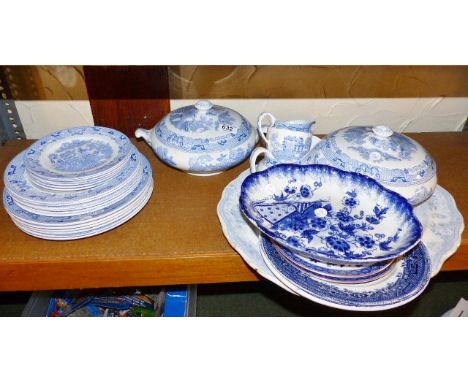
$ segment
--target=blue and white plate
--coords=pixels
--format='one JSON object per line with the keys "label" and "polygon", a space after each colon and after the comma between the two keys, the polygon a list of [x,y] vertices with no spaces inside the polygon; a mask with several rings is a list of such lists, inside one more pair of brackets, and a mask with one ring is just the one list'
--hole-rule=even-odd
{"label": "blue and white plate", "polygon": [[300,295],[308,299],[329,306],[349,310],[374,311],[394,308],[410,302],[422,293],[429,283],[431,275],[430,262],[425,246],[421,243],[407,254],[396,260],[390,271],[383,277],[369,283],[351,284],[339,284],[313,278],[307,273],[294,266],[278,253],[270,241],[264,241],[261,252],[265,262],[275,276],[283,283]]}
{"label": "blue and white plate", "polygon": [[69,225],[78,223],[81,224],[85,221],[94,221],[96,218],[110,215],[120,208],[125,206],[144,190],[145,186],[150,182],[151,174],[151,168],[149,163],[146,158],[142,157],[142,159],[145,163],[143,169],[143,175],[137,187],[116,203],[108,207],[97,210],[90,213],[66,216],[50,216],[40,215],[23,209],[17,206],[17,205],[9,193],[5,189],[4,196],[4,203],[7,209],[7,212],[19,220],[21,220],[32,224],[63,227],[65,225]]}
{"label": "blue and white plate", "polygon": [[153,188],[152,181],[151,183],[145,192],[140,195],[135,201],[130,208],[126,209],[125,214],[120,215],[118,219],[110,220],[102,224],[94,224],[89,227],[85,227],[80,230],[72,230],[74,231],[67,230],[63,232],[55,230],[45,229],[44,230],[32,229],[27,226],[18,224],[18,227],[26,233],[39,238],[51,240],[74,240],[97,235],[115,228],[121,225],[129,220],[139,213],[149,200],[152,194]]}
{"label": "blue and white plate", "polygon": [[408,201],[398,194],[385,188],[369,177],[323,165],[310,165],[280,164],[250,175],[242,182],[240,201],[241,212],[265,234],[282,245],[305,255],[321,261],[338,264],[367,264],[394,259],[414,247],[421,241],[422,227]]}
{"label": "blue and white plate", "polygon": [[24,162],[28,172],[40,178],[50,179],[76,179],[97,176],[104,173],[128,158],[132,144],[125,134],[109,128],[93,126],[91,127],[79,127],[61,130],[40,139],[32,145],[25,153]]}
{"label": "blue and white plate", "polygon": [[287,248],[281,246],[264,235],[261,235],[261,241],[267,240],[272,241],[272,243],[280,254],[292,263],[306,271],[319,275],[332,278],[352,278],[356,280],[360,278],[369,278],[377,274],[382,274],[383,271],[389,267],[393,260],[389,260],[382,262],[374,263],[367,265],[339,265],[330,263],[326,263],[303,256],[297,254]]}
{"label": "blue and white plate", "polygon": [[111,205],[90,212],[78,214],[71,214],[67,216],[50,216],[38,214],[21,208],[9,194],[7,190],[4,191],[4,204],[7,211],[20,229],[34,236],[55,240],[62,240],[79,238],[88,236],[94,232],[104,232],[107,227],[114,227],[124,222],[139,211],[146,203],[150,196],[153,189],[152,171],[148,161],[144,156],[140,156],[143,163],[139,184],[130,192],[126,194],[119,200]]}
{"label": "blue and white plate", "polygon": [[77,215],[94,212],[94,211],[99,210],[112,205],[125,197],[129,193],[136,188],[141,181],[143,165],[140,163],[136,170],[137,173],[132,178],[131,182],[126,184],[125,188],[119,190],[114,193],[108,194],[88,202],[81,204],[64,205],[62,206],[58,205],[52,206],[41,206],[28,203],[24,203],[10,194],[13,198],[18,206],[26,210],[40,215],[53,216],[64,216]]}
{"label": "blue and white plate", "polygon": [[[461,237],[464,227],[463,217],[458,209],[450,193],[440,186],[437,186],[435,192],[426,202],[416,207],[414,211],[424,227],[424,232],[422,240],[430,257],[432,277],[436,276],[446,260],[455,253],[461,242]],[[241,212],[239,206],[239,199],[242,181],[250,174],[250,170],[245,170],[225,187],[217,207],[217,213],[225,236],[230,244],[240,255],[246,263],[263,277],[293,294],[298,294],[280,281],[270,270],[265,263],[259,251],[258,238],[258,230],[245,217]]]}
{"label": "blue and white plate", "polygon": [[18,154],[9,164],[5,170],[4,177],[5,186],[12,197],[21,205],[47,209],[61,208],[69,210],[73,205],[77,208],[82,209],[89,205],[91,201],[95,201],[99,202],[103,198],[109,199],[128,187],[135,183],[139,175],[137,171],[140,164],[140,155],[137,149],[133,146],[130,154],[130,158],[127,163],[116,176],[112,178],[98,187],[85,190],[72,191],[66,192],[55,192],[45,191],[34,186],[30,180],[23,161],[23,153]]}
{"label": "blue and white plate", "polygon": [[[314,272],[308,272],[312,278],[329,282],[343,284],[357,284],[368,283],[375,280],[381,278],[391,271],[392,267],[393,266],[389,266],[389,267],[376,274],[370,276],[364,277],[355,278],[347,277],[343,278],[339,277],[328,276],[312,273]],[[294,263],[290,262],[293,266],[297,266]],[[302,268],[298,268],[302,270]],[[285,260],[289,261],[288,259]]]}
{"label": "blue and white plate", "polygon": [[370,274],[362,274],[354,276],[344,276],[328,274],[318,273],[305,268],[292,261],[290,257],[285,256],[284,252],[281,250],[285,247],[281,247],[263,234],[260,234],[260,247],[266,246],[268,241],[271,242],[267,245],[272,245],[277,253],[279,254],[287,261],[293,266],[306,273],[310,275],[310,277],[331,282],[340,283],[348,283],[353,284],[370,282],[382,277],[392,270],[392,266],[391,265],[394,260],[390,261],[387,266],[381,269],[377,272]]}

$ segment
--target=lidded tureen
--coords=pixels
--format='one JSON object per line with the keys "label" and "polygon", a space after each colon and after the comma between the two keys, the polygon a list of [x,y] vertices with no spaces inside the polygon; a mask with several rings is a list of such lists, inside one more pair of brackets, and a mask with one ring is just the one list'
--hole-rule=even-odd
{"label": "lidded tureen", "polygon": [[413,206],[421,203],[431,196],[437,184],[436,165],[430,154],[416,141],[385,126],[366,126],[362,127],[347,127],[336,131],[330,134],[317,144],[312,151],[309,163],[330,165],[348,171],[360,173],[373,178],[389,189],[397,192],[406,198]]}
{"label": "lidded tureen", "polygon": [[207,100],[200,100],[196,104],[179,108],[166,115],[152,130],[137,129],[134,135],[138,138],[142,137],[152,148],[160,159],[170,165],[194,175],[214,175],[238,164],[249,156],[257,141],[258,135],[247,120],[237,112],[229,108],[214,104]]}

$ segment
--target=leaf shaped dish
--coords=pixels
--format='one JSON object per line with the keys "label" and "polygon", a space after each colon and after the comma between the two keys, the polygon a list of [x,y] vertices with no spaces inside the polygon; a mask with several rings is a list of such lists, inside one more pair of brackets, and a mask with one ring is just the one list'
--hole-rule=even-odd
{"label": "leaf shaped dish", "polygon": [[245,216],[265,234],[277,242],[301,255],[319,260],[337,264],[368,264],[373,262],[393,259],[403,254],[418,244],[422,235],[422,226],[414,214],[413,209],[407,200],[395,192],[388,190],[376,181],[364,175],[340,170],[326,165],[312,165],[280,164],[250,175],[244,181],[241,186],[240,207]]}

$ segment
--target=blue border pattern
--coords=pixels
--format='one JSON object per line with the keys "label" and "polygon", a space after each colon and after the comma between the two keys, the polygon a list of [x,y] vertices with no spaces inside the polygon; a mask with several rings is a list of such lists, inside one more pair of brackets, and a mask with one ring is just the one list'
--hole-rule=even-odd
{"label": "blue border pattern", "polygon": [[[363,277],[373,275],[381,272],[381,271],[389,266],[392,260],[389,260],[381,262],[372,263],[368,265],[358,266],[348,266],[346,269],[344,264],[341,270],[339,265],[331,264],[327,268],[327,263],[325,263],[298,255],[287,248],[282,246],[277,249],[281,255],[306,271],[318,274],[323,274],[331,276],[356,277]],[[261,240],[264,241],[273,241],[263,234],[261,234]],[[271,242],[274,246],[275,242]]]}
{"label": "blue border pattern", "polygon": [[139,165],[140,161],[140,155],[137,149],[132,144],[132,150],[130,154],[130,158],[122,169],[108,181],[102,184],[97,187],[73,192],[48,192],[33,186],[29,180],[25,177],[26,173],[26,168],[23,160],[23,151],[13,159],[6,168],[4,174],[4,180],[5,186],[13,197],[19,196],[20,198],[27,199],[36,203],[52,203],[56,204],[63,203],[69,203],[73,201],[82,201],[102,195],[112,190],[116,191],[129,177],[133,176]]}
{"label": "blue border pattern", "polygon": [[[405,169],[397,168],[387,168],[376,165],[367,164],[362,161],[352,158],[339,147],[336,142],[336,135],[341,133],[345,128],[330,134],[315,146],[312,152],[310,159],[311,163],[334,166],[342,170],[356,172],[374,178],[384,185],[395,186],[411,186],[425,183],[436,176],[436,164],[432,157],[427,153],[423,161],[414,166]],[[363,155],[364,147],[356,147],[355,149]]]}
{"label": "blue border pattern", "polygon": [[[344,171],[325,165],[309,165],[281,164],[270,167],[266,170],[249,175],[242,184],[239,202],[241,210],[263,233],[286,247],[322,261],[338,264],[362,264],[393,259],[414,247],[421,240],[422,232],[422,225],[414,214],[413,209],[406,199],[397,193],[387,189],[373,179],[363,175]],[[254,204],[258,204],[249,197],[261,183],[269,183],[276,177],[286,178],[290,182],[305,178],[310,184],[315,179],[314,186],[321,184],[320,175],[328,176],[342,182],[351,182],[360,193],[364,190],[371,190],[380,195],[384,195],[387,207],[377,211],[385,211],[391,214],[397,214],[400,218],[401,225],[405,224],[409,227],[403,232],[400,227],[395,227],[394,236],[388,235],[389,242],[395,246],[379,245],[372,248],[362,245],[362,252],[356,253],[349,249],[351,247],[342,240],[334,240],[347,246],[347,250],[339,248],[332,243],[328,243],[328,238],[333,236],[327,236],[327,245],[320,247],[312,247],[296,239],[297,235],[302,236],[311,229],[309,221],[305,227],[301,224],[300,228],[296,228],[295,223],[287,228],[295,234],[287,236],[278,226],[278,223],[268,224],[263,217],[253,212]],[[270,191],[266,200],[278,199]],[[381,233],[374,233],[372,237],[381,237]],[[341,220],[336,213],[332,220]],[[380,224],[379,216],[373,224]],[[309,188],[307,195],[313,195]],[[329,204],[321,206],[327,208]],[[347,229],[345,223],[343,229]],[[374,227],[368,227],[367,231]],[[343,225],[342,221],[337,223]]]}
{"label": "blue border pattern", "polygon": [[210,153],[228,150],[240,146],[250,138],[255,133],[250,124],[245,118],[241,117],[242,119],[241,123],[237,131],[220,136],[208,138],[193,138],[189,136],[179,134],[171,130],[167,125],[165,120],[161,121],[155,128],[155,136],[161,144],[184,152],[193,153]]}
{"label": "blue border pattern", "polygon": [[425,247],[422,243],[396,262],[394,272],[398,272],[396,280],[392,282],[386,282],[385,276],[380,283],[364,284],[362,290],[353,290],[351,286],[331,283],[315,279],[306,273],[293,266],[276,251],[270,242],[265,242],[263,254],[268,261],[267,265],[273,266],[275,270],[291,283],[302,290],[314,300],[348,307],[361,308],[378,308],[393,307],[390,305],[400,305],[418,296],[429,283],[431,271],[429,258]]}
{"label": "blue border pattern", "polygon": [[5,188],[3,195],[3,201],[5,208],[9,214],[16,218],[34,225],[46,225],[78,223],[81,223],[104,217],[110,215],[116,211],[123,208],[144,192],[145,188],[152,179],[152,173],[151,166],[148,160],[142,155],[141,158],[144,164],[142,171],[142,178],[138,185],[121,199],[109,206],[80,215],[58,216],[51,216],[41,215],[24,209],[18,206]]}
{"label": "blue border pattern", "polygon": [[[77,127],[65,129],[55,132],[40,139],[33,144],[25,151],[23,159],[27,170],[41,177],[50,178],[72,178],[89,177],[100,173],[103,174],[108,170],[115,166],[122,161],[129,155],[132,145],[128,137],[124,134],[116,130],[104,127],[96,126],[86,126],[84,127]],[[86,134],[109,137],[116,143],[119,149],[117,155],[110,161],[104,165],[93,169],[80,172],[66,173],[53,172],[46,169],[40,164],[40,157],[47,145],[70,137],[77,138]]]}

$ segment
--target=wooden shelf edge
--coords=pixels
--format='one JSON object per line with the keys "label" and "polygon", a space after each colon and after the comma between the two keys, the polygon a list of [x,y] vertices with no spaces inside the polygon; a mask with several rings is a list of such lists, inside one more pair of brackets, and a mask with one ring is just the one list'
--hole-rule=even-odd
{"label": "wooden shelf edge", "polygon": [[261,278],[244,262],[240,256],[215,257],[207,264],[206,259],[194,258],[175,259],[164,261],[160,259],[147,259],[137,258],[114,261],[103,260],[90,262],[84,261],[21,263],[2,263],[0,270],[0,291],[19,291],[93,288],[135,286],[168,285],[213,283],[257,281]]}

